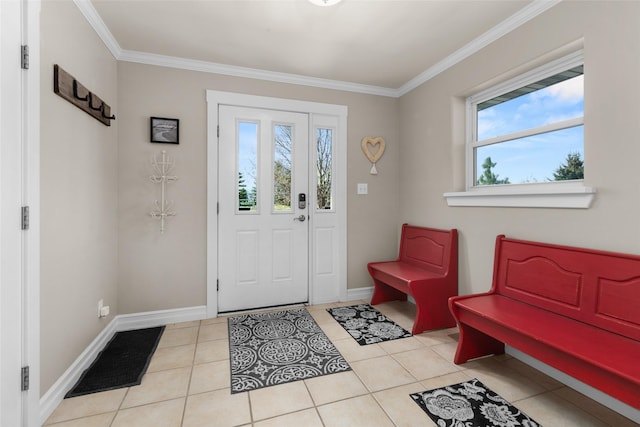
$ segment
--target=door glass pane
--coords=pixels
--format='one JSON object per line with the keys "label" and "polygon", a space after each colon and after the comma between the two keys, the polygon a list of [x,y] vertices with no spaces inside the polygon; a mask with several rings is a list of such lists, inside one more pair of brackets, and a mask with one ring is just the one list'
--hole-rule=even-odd
{"label": "door glass pane", "polygon": [[258,149],[258,123],[252,122],[244,122],[240,121],[238,124],[238,166],[237,164],[238,176],[237,190],[238,198],[238,211],[257,211],[258,201],[257,181]]}
{"label": "door glass pane", "polygon": [[327,210],[332,208],[332,155],[333,129],[327,128],[316,128],[316,159],[317,187],[316,191],[317,197],[317,210]]}
{"label": "door glass pane", "polygon": [[291,211],[292,163],[292,134],[293,130],[292,126],[279,124],[274,126],[273,132],[274,136],[273,193],[274,191],[273,211]]}

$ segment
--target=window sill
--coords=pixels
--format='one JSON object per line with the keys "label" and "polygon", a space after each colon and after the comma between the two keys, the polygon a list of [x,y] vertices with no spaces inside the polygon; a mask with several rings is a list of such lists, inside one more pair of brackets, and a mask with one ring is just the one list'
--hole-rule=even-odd
{"label": "window sill", "polygon": [[586,187],[579,183],[553,183],[551,184],[513,184],[501,186],[493,186],[489,188],[474,188],[465,192],[452,192],[444,193],[448,206],[493,207],[518,207],[541,208],[568,208],[585,209],[589,208],[595,196],[596,189],[592,187]]}

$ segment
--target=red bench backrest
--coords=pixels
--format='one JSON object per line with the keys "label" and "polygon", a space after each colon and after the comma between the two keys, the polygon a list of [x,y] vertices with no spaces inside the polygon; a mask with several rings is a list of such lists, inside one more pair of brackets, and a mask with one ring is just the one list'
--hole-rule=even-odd
{"label": "red bench backrest", "polygon": [[457,258],[458,254],[457,229],[445,230],[413,226],[403,223],[400,244],[399,256],[398,260],[404,262],[417,266],[442,275],[453,274],[457,275],[458,263]]}
{"label": "red bench backrest", "polygon": [[496,243],[493,284],[492,291],[581,321],[640,341],[640,256],[512,239],[497,236]]}

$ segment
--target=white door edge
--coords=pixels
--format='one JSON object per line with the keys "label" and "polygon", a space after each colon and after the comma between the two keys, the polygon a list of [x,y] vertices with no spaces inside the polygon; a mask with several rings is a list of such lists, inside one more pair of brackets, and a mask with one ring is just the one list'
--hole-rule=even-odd
{"label": "white door edge", "polygon": [[[39,266],[40,231],[39,226],[39,195],[40,63],[40,0],[17,0],[12,2],[2,2],[0,15],[2,32],[0,54],[2,65],[2,104],[0,120],[2,130],[2,152],[0,156],[2,179],[0,228],[3,238],[2,251],[2,292],[0,298],[0,337],[2,352],[1,362],[2,382],[0,389],[2,404],[0,408],[0,424],[33,427],[41,425],[39,385],[40,381]],[[20,230],[20,206],[30,206],[29,231]],[[20,69],[20,45],[29,46],[29,69]],[[21,391],[20,371],[23,366],[29,366],[29,391]]]}
{"label": "white door edge", "polygon": [[30,384],[26,399],[23,403],[24,425],[30,427],[42,426],[40,398],[40,208],[40,98],[41,89],[40,72],[41,67],[40,54],[40,22],[41,0],[23,0],[23,15],[25,20],[24,41],[29,46],[30,64],[27,74],[24,97],[25,101],[26,129],[26,148],[24,154],[24,166],[25,186],[24,203],[30,207],[30,219],[29,230],[24,237],[25,251],[25,304],[26,328],[24,340],[24,363],[30,367]]}
{"label": "white door edge", "polygon": [[[346,203],[347,167],[347,123],[348,107],[340,105],[321,103],[208,90],[206,93],[207,105],[207,222],[207,317],[216,317],[218,313],[217,279],[218,275],[218,223],[217,219],[218,185],[217,167],[218,163],[217,134],[218,124],[218,105],[229,105],[307,113],[310,117],[310,127],[312,127],[316,116],[334,116],[337,121],[337,138],[338,144],[335,151],[335,164],[334,199],[335,207],[336,252],[335,279],[330,287],[324,286],[322,291],[315,286],[315,262],[312,249],[310,251],[309,268],[309,303],[314,304],[345,300],[347,293],[347,240],[347,207]],[[310,247],[314,244],[313,227],[309,237]]]}

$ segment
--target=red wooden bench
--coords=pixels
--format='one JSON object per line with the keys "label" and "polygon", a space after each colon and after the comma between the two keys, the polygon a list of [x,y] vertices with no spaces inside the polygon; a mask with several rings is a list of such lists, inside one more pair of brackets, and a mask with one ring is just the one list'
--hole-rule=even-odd
{"label": "red wooden bench", "polygon": [[416,303],[416,315],[411,334],[419,334],[426,330],[446,328],[455,326],[455,321],[448,310],[447,299],[457,294],[458,282],[458,250],[457,229],[443,230],[413,226],[403,223],[400,243],[399,256],[396,261],[374,262],[368,264],[368,270],[374,282],[374,291],[371,303],[373,305],[392,300],[407,300],[407,295],[411,295]]}
{"label": "red wooden bench", "polygon": [[486,293],[454,297],[449,300],[450,309],[460,328],[460,337],[454,361],[458,365],[472,358],[504,352],[505,343],[635,408],[640,410],[640,256],[509,239],[501,235],[496,240],[492,289]]}

